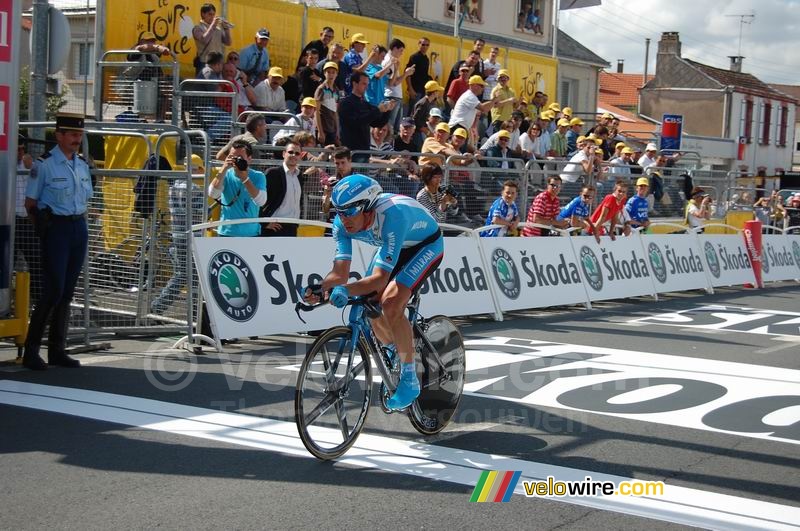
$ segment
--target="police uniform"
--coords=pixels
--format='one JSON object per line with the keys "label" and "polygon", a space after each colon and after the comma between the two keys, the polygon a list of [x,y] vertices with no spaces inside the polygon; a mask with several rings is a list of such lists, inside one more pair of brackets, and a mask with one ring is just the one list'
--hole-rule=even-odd
{"label": "police uniform", "polygon": [[[86,256],[88,240],[86,216],[87,204],[93,193],[89,166],[83,158],[73,153],[66,154],[59,145],[35,161],[26,190],[26,197],[36,201],[35,220],[41,243],[42,292],[31,318],[24,352],[23,365],[34,370],[44,370],[47,366],[38,354],[44,330],[49,320],[48,351],[48,364],[69,367],[79,367],[80,363],[66,354],[66,336],[73,293]],[[59,114],[56,120],[57,132],[83,131],[84,119],[81,115]]]}

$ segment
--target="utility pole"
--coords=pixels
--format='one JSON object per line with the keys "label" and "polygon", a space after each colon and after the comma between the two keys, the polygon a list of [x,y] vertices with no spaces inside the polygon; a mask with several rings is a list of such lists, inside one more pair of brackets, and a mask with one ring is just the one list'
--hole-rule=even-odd
{"label": "utility pole", "polygon": [[[32,65],[28,112],[28,121],[41,122],[46,120],[47,85],[48,65],[49,33],[49,0],[34,0],[33,6],[32,29]],[[29,135],[33,138],[44,140],[44,128],[32,128]]]}
{"label": "utility pole", "polygon": [[650,38],[645,38],[645,56],[643,73],[643,77],[642,86],[644,86],[647,82],[648,70],[649,56],[650,42]]}
{"label": "utility pole", "polygon": [[736,17],[740,18],[740,22],[739,35],[738,43],[737,56],[741,56],[742,39],[743,31],[743,26],[746,24],[751,24],[755,18],[755,14],[752,10],[750,14],[738,14],[724,15],[727,17]]}

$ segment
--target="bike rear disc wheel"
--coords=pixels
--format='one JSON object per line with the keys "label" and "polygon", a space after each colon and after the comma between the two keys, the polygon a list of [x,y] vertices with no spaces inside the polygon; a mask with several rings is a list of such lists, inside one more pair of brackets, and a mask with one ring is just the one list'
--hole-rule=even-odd
{"label": "bike rear disc wheel", "polygon": [[[415,344],[420,357],[417,361],[418,375],[422,375],[420,379],[421,393],[408,410],[409,419],[414,428],[423,435],[433,435],[443,430],[451,420],[458,406],[462,394],[465,376],[465,350],[462,336],[453,321],[444,316],[436,316],[426,321],[425,334],[429,342],[435,348],[443,367],[438,367],[434,357],[429,351],[427,346],[420,338],[415,337]],[[423,355],[427,360],[427,364],[422,361]],[[415,336],[419,333],[415,326]]]}
{"label": "bike rear disc wheel", "polygon": [[347,327],[337,327],[328,330],[318,337],[311,347],[300,368],[295,395],[295,420],[301,440],[311,454],[322,460],[334,459],[345,453],[355,442],[363,426],[369,409],[372,382],[369,351],[361,340],[356,346],[351,371],[347,371],[348,358],[352,349],[352,331]]}

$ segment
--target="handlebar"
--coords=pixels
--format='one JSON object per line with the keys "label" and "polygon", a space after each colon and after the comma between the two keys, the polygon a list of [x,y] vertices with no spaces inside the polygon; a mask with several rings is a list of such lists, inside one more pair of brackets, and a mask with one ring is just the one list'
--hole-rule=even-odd
{"label": "handlebar", "polygon": [[[314,295],[320,297],[320,302],[313,304],[308,304],[301,300],[296,303],[295,308],[296,313],[299,319],[306,325],[306,321],[301,317],[301,312],[310,312],[321,306],[328,304],[329,300],[323,296],[326,294],[322,292],[322,285],[307,286],[306,291],[310,291]],[[355,306],[360,305],[364,306],[368,317],[372,319],[379,317],[382,313],[380,306],[369,299],[375,296],[377,292],[373,292],[362,296],[353,296],[349,297],[347,305],[351,305]]]}

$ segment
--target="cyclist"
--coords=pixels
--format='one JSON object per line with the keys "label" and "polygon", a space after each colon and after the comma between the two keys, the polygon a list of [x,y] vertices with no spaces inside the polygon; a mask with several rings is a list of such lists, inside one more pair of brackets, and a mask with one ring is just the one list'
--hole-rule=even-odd
{"label": "cyclist", "polygon": [[[391,350],[395,350],[400,359],[400,379],[397,389],[387,402],[388,407],[396,410],[406,408],[419,396],[420,388],[415,369],[412,327],[405,315],[406,306],[412,294],[439,265],[443,257],[443,238],[437,222],[419,202],[407,196],[384,193],[378,182],[364,175],[354,174],[339,181],[333,189],[331,200],[337,215],[333,222],[333,236],[336,246],[333,268],[322,282],[323,293],[330,290],[329,301],[338,308],[346,306],[349,296],[361,296],[376,292],[382,307],[383,315],[372,322],[377,338]],[[378,247],[363,279],[348,283],[352,254],[352,240],[359,240]],[[306,291],[305,298],[308,303],[316,303],[320,299]]]}

